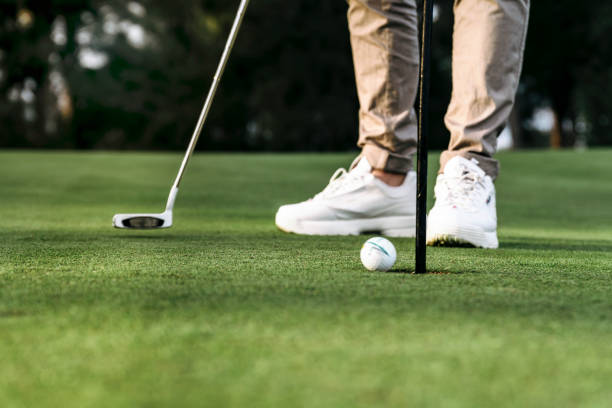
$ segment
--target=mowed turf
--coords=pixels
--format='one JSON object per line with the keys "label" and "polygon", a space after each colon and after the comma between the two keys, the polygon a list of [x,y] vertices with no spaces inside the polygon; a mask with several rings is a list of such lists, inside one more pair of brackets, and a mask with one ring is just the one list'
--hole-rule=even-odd
{"label": "mowed turf", "polygon": [[[336,167],[350,163],[351,154],[295,155],[197,154],[191,162],[175,207],[175,227],[162,231],[138,232],[111,229],[111,216],[117,212],[161,212],[181,154],[0,152],[0,407],[383,407],[610,407],[612,396],[612,149],[580,152],[518,152],[499,154],[503,172],[497,183],[500,250],[429,248],[429,275],[412,276],[414,239],[393,239],[400,255],[392,273],[368,273],[359,262],[359,249],[367,237],[307,237],[283,234],[274,228],[274,212],[279,205],[304,199],[321,190]],[[434,183],[437,156],[432,155],[430,184]]]}

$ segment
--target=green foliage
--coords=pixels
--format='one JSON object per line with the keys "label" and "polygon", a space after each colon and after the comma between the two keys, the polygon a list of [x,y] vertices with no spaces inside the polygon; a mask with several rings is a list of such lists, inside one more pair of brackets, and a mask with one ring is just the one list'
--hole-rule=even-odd
{"label": "green foliage", "polygon": [[612,92],[612,4],[604,0],[577,2],[566,0],[540,0],[532,4],[531,24],[525,60],[525,69],[521,99],[528,111],[539,105],[545,104],[551,106],[565,125],[562,129],[564,146],[572,146],[578,138],[583,138],[591,145],[612,145],[612,100],[609,96]]}
{"label": "green foliage", "polygon": [[[78,52],[85,47],[72,42],[61,48],[61,72],[67,78],[75,110],[59,140],[42,130],[42,115],[32,124],[18,119],[22,104],[11,104],[3,119],[18,127],[2,134],[0,144],[19,145],[25,130],[42,138],[38,144],[45,147],[160,148],[182,148],[193,127],[223,47],[237,4],[219,1],[143,1],[147,14],[140,19],[129,13],[127,1],[97,2],[88,7],[84,1],[79,12],[67,19],[80,21],[67,36],[74,38],[78,29],[86,26],[93,38],[89,47],[108,56],[109,64],[98,69],[87,69],[78,63]],[[319,6],[307,1],[297,2],[289,7],[283,1],[266,1],[251,8],[211,115],[201,147],[221,149],[274,149],[345,148],[354,145],[356,109],[353,75],[343,3],[331,1]],[[53,19],[36,18],[36,37],[45,47],[22,46],[7,55],[17,60],[7,68],[19,74],[2,84],[5,92],[15,83],[22,84],[28,77],[45,84],[51,68],[45,61],[54,50],[48,37]],[[110,15],[117,21],[128,21],[145,29],[149,43],[136,49],[125,35],[110,35],[104,31]],[[26,72],[15,67],[24,65],[21,52],[33,52],[40,69]],[[31,35],[32,30],[8,30],[3,33],[7,43]],[[91,13],[84,19],[83,10]],[[40,10],[32,8],[35,16]]]}
{"label": "green foliage", "polygon": [[[139,2],[116,0],[59,0],[50,2],[0,2],[0,119],[3,125],[0,134],[0,146],[72,148],[182,149],[189,138],[214,72],[238,3],[219,0],[143,0]],[[253,0],[199,147],[220,150],[344,150],[355,146],[357,131],[357,102],[346,16],[345,1],[309,1]],[[523,83],[519,95],[519,111],[525,146],[543,144],[541,136],[529,128],[528,120],[540,106],[552,106],[561,121],[566,145],[573,145],[577,138],[595,145],[612,143],[610,88],[612,81],[612,49],[609,45],[612,7],[602,0],[577,4],[566,1],[541,0],[533,4]],[[451,3],[438,2],[439,18],[434,28],[431,148],[443,148],[449,139],[442,120],[450,95],[451,64],[450,59],[453,17]],[[98,66],[87,68],[82,62],[83,52],[107,60]],[[24,25],[19,18],[24,9],[32,14],[32,23]],[[64,31],[64,42],[53,41],[56,30]]]}

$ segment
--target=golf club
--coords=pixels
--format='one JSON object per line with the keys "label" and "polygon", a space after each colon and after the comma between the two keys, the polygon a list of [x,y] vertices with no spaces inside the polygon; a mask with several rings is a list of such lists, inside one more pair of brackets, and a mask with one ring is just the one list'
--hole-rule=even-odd
{"label": "golf club", "polygon": [[229,35],[220,61],[213,79],[213,81],[190,142],[174,183],[170,191],[165,210],[163,213],[153,214],[116,214],[113,218],[113,226],[117,228],[140,229],[151,229],[168,228],[172,226],[173,220],[172,212],[181,181],[190,158],[191,158],[212,104],[216,91],[218,87],[237,36],[247,8],[249,0],[241,0],[240,4]]}
{"label": "golf club", "polygon": [[417,150],[417,205],[415,257],[415,273],[420,275],[427,272],[426,259],[427,199],[427,172],[428,166],[427,153],[427,138],[429,130],[428,116],[429,106],[430,74],[431,42],[433,19],[433,12],[434,0],[423,0],[423,17],[421,61],[420,68],[419,111],[419,124]]}

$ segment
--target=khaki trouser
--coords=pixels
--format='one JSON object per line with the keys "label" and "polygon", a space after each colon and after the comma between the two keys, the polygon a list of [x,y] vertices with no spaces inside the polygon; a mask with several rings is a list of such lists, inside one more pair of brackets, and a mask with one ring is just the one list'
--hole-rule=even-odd
{"label": "khaki trouser", "polygon": [[[456,155],[477,159],[481,168],[495,180],[499,170],[499,163],[493,158],[497,145],[497,137],[505,125],[513,106],[521,69],[529,11],[529,0],[455,0],[454,9],[455,17],[452,63],[453,92],[445,118],[445,123],[451,135],[448,149],[442,153],[440,163],[442,172],[446,162]],[[417,118],[413,107],[418,89],[419,49],[418,18],[415,0],[349,0],[348,16],[360,106],[360,130],[359,145],[374,168],[396,173],[404,173],[411,169],[417,141]]]}

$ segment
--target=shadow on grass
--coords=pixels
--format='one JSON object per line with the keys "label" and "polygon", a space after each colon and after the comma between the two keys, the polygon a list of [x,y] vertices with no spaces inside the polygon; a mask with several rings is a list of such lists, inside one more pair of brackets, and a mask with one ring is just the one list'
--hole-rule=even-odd
{"label": "shadow on grass", "polygon": [[[171,235],[145,235],[129,234],[125,234],[127,235],[123,235],[115,237],[113,238],[122,239],[126,239],[147,240],[161,240],[176,239],[176,237]],[[186,238],[181,237],[177,237],[180,239],[184,239]]]}
{"label": "shadow on grass", "polygon": [[395,269],[392,269],[384,273],[393,274],[406,274],[418,276],[439,275],[455,275],[464,274],[460,271],[455,271],[435,270],[437,271],[429,270],[423,274],[416,274],[414,268],[399,268]]}
{"label": "shadow on grass", "polygon": [[201,241],[207,234],[189,234],[163,233],[158,232],[152,233],[141,232],[143,233],[108,232],[72,230],[65,231],[51,230],[25,230],[16,232],[14,231],[0,232],[0,243],[7,243],[13,241],[29,242],[30,241],[55,242],[59,243],[70,242],[91,242],[114,241],[142,240],[161,241]]}
{"label": "shadow on grass", "polygon": [[[320,250],[360,244],[368,236],[346,237],[321,237],[301,236],[289,234],[278,234],[274,231],[254,232],[248,233],[237,231],[204,230],[196,233],[190,231],[185,233],[179,232],[158,231],[152,232],[132,232],[108,230],[103,231],[86,229],[62,230],[31,229],[16,231],[0,231],[0,245],[6,245],[10,243],[32,243],[43,242],[47,243],[90,242],[106,243],[125,245],[131,242],[142,242],[171,243],[176,242],[204,244],[208,242],[222,243],[226,246],[244,247],[245,242],[266,242],[270,245],[292,248],[300,248],[306,245],[313,250]],[[502,237],[500,249],[505,250],[548,251],[578,251],[598,253],[607,253],[612,252],[612,240],[593,240],[558,238],[539,238],[515,236]],[[413,250],[414,240],[405,240],[398,243],[405,250]],[[405,274],[415,273],[409,267],[392,270],[392,273]],[[470,248],[452,248],[456,250],[469,252],[485,250]],[[458,273],[454,271],[440,270],[432,273]]]}
{"label": "shadow on grass", "polygon": [[232,230],[207,230],[203,228],[201,232],[161,231],[131,231],[107,229],[103,231],[95,229],[67,229],[63,230],[51,229],[26,229],[14,231],[0,231],[0,248],[4,244],[22,242],[35,243],[40,242],[51,243],[90,242],[103,244],[126,245],[130,242],[181,243],[197,243],[203,245],[213,243],[234,246],[238,248],[245,248],[246,242],[253,247],[252,243],[266,243],[269,248],[277,246],[284,246],[288,248],[299,249],[306,245],[313,250],[334,250],[339,246],[353,245],[360,246],[366,236],[346,237],[324,236],[304,236],[289,234],[279,234],[275,231],[247,232]]}
{"label": "shadow on grass", "polygon": [[502,240],[500,248],[505,249],[536,250],[557,251],[575,251],[598,252],[612,252],[612,241],[600,240],[578,240],[556,239],[528,238],[514,237]]}

